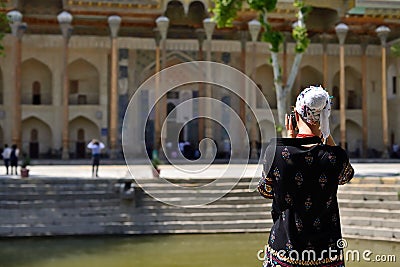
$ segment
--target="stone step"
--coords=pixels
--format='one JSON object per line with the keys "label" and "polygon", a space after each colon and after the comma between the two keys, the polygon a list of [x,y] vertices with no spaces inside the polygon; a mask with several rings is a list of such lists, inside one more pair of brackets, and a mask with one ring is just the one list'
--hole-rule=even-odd
{"label": "stone step", "polygon": [[342,226],[342,234],[345,236],[349,235],[355,237],[361,238],[365,237],[376,238],[380,238],[388,240],[397,240],[397,242],[400,238],[400,229],[396,228],[384,228],[369,226],[368,226],[343,225],[345,226]]}
{"label": "stone step", "polygon": [[4,200],[0,201],[0,210],[5,209],[14,209],[21,210],[28,209],[45,208],[49,208],[62,209],[67,208],[90,207],[99,207],[120,205],[121,199],[117,198],[109,199],[105,199],[99,198],[101,199],[88,199],[84,200],[80,199],[60,200],[49,199],[45,200],[31,200],[27,201],[23,200]]}
{"label": "stone step", "polygon": [[138,207],[139,212],[145,212],[143,211],[152,212],[176,212],[191,213],[206,212],[204,211],[211,212],[228,212],[226,211],[233,212],[252,212],[257,211],[261,213],[270,213],[272,205],[271,201],[259,204],[236,204],[238,205],[230,204],[221,204],[217,203],[212,205],[208,205],[197,207],[188,207],[184,208],[175,206],[168,205],[152,206],[142,206]]}
{"label": "stone step", "polygon": [[135,230],[142,228],[142,231],[149,232],[153,231],[157,231],[160,233],[168,233],[169,231],[182,230],[195,230],[208,231],[234,229],[243,229],[243,232],[251,231],[254,229],[260,229],[265,231],[269,230],[272,226],[272,219],[266,220],[240,220],[218,221],[195,221],[197,222],[189,221],[175,221],[153,222],[147,222],[143,224],[137,223],[108,223],[104,224],[109,228],[126,228],[126,230],[137,229]]}
{"label": "stone step", "polygon": [[242,229],[238,228],[224,229],[170,229],[161,231],[158,229],[146,229],[142,231],[133,231],[129,230],[124,232],[124,234],[132,235],[139,234],[208,234],[229,233],[265,233],[266,235],[266,240],[268,237],[268,232],[270,228],[266,227],[268,228],[262,229],[264,228],[256,229]]}
{"label": "stone step", "polygon": [[38,224],[34,225],[25,224],[5,225],[0,226],[0,236],[24,236],[47,235],[63,235],[68,234],[72,235],[79,234],[109,234],[134,233],[138,234],[157,233],[190,232],[194,233],[197,232],[201,233],[214,232],[263,232],[269,230],[272,225],[272,220],[244,220],[214,221],[190,222],[185,221],[149,222],[138,223],[126,222],[86,223],[80,224],[71,224],[67,223],[62,225],[42,225]]}
{"label": "stone step", "polygon": [[353,178],[350,183],[353,184],[380,184],[395,185],[399,185],[400,183],[400,177],[396,176],[392,177],[371,177],[367,176],[363,177],[357,177],[357,176]]}
{"label": "stone step", "polygon": [[339,190],[338,194],[338,198],[341,199],[362,200],[370,200],[389,201],[397,201],[399,200],[399,196],[397,192],[383,192],[363,191],[351,191],[349,190],[344,192]]}
{"label": "stone step", "polygon": [[33,200],[67,200],[72,199],[70,200],[79,199],[83,200],[96,199],[105,199],[118,198],[119,194],[111,192],[103,191],[96,191],[80,192],[71,191],[67,192],[51,192],[35,193],[27,194],[19,193],[15,193],[0,194],[0,201],[4,200],[11,201],[15,200],[17,201],[23,199],[24,201]]}
{"label": "stone step", "polygon": [[[179,206],[187,206],[203,204],[209,204],[206,206],[211,206],[217,203],[220,204],[225,203],[233,205],[248,204],[248,203],[253,204],[261,204],[266,202],[266,200],[260,196],[253,196],[243,197],[231,196],[223,197],[218,199],[211,197],[195,197],[167,196],[161,200]],[[145,198],[140,200],[140,204],[139,205],[143,206],[147,206],[152,205],[159,206],[166,205],[161,202],[156,202],[151,198]]]}
{"label": "stone step", "polygon": [[395,184],[391,185],[385,184],[345,184],[347,185],[339,186],[338,192],[357,191],[363,191],[382,192],[399,192],[400,190],[400,184]]}
{"label": "stone step", "polygon": [[[350,199],[367,200],[394,201],[399,200],[399,196],[397,192],[383,192],[361,191],[342,191],[338,193],[339,199]],[[188,197],[193,197],[194,192],[190,190],[181,190],[177,189],[172,191],[166,191],[152,190],[151,193],[153,194],[157,194],[158,197],[168,198],[173,197],[179,197],[183,198]],[[259,197],[263,199],[257,191],[251,192],[247,189],[233,189],[223,197],[244,197]],[[199,198],[204,197],[215,197],[215,198],[223,196],[224,190],[212,190],[212,189],[198,195]]]}
{"label": "stone step", "polygon": [[[338,187],[338,192],[359,191],[368,192],[372,191],[373,192],[400,192],[400,184],[391,185],[383,184],[348,184]],[[215,190],[223,190],[226,188],[231,188],[234,184],[233,190],[237,190],[240,189],[248,192],[252,192],[256,191],[257,183],[253,184],[250,188],[249,183],[243,183],[241,182],[237,184],[227,183],[217,183],[210,186],[210,189]],[[161,183],[149,183],[143,185],[145,190],[161,190],[165,189],[165,185]],[[174,190],[178,191],[187,188],[193,189],[194,185],[176,184],[183,187],[178,187]]]}
{"label": "stone step", "polygon": [[400,210],[396,210],[382,209],[383,208],[377,209],[357,208],[348,208],[342,207],[341,206],[340,211],[341,216],[346,217],[346,216],[353,217],[351,216],[361,217],[378,218],[382,220],[387,219],[400,219]]}
{"label": "stone step", "polygon": [[114,211],[106,212],[99,210],[95,212],[86,213],[78,209],[77,211],[73,212],[74,211],[67,212],[63,211],[50,213],[50,211],[36,213],[34,212],[18,214],[18,216],[12,216],[17,214],[3,213],[2,226],[6,226],[20,224],[26,224],[30,225],[41,224],[59,225],[62,224],[75,223],[77,224],[86,222],[87,223],[103,222],[107,221],[112,222],[127,222],[144,223],[171,221],[190,221],[194,222],[211,221],[219,221],[240,220],[244,218],[247,220],[260,220],[271,219],[270,213],[250,212],[237,212],[233,213],[225,212],[210,213],[206,211],[195,213],[169,212],[165,213],[157,212],[149,212],[137,213],[135,210],[130,213],[124,213],[118,210]]}
{"label": "stone step", "polygon": [[379,228],[390,228],[395,229],[399,227],[400,225],[400,219],[386,219],[370,217],[363,217],[353,216],[351,217],[347,216],[343,216],[342,218],[341,216],[341,221],[342,225],[346,225],[365,226],[371,226]]}
{"label": "stone step", "polygon": [[359,208],[376,209],[380,209],[384,207],[389,210],[400,210],[400,201],[388,201],[370,200],[366,201],[362,200],[358,200],[340,199],[339,202],[339,207],[342,208]]}

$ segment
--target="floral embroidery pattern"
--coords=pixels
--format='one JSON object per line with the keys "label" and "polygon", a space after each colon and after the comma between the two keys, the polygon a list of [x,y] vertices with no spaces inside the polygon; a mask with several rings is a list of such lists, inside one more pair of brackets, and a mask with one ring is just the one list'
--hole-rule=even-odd
{"label": "floral embroidery pattern", "polygon": [[308,197],[305,202],[305,207],[306,211],[309,211],[312,205],[311,197]]}
{"label": "floral embroidery pattern", "polygon": [[272,199],[274,194],[273,193],[272,182],[272,178],[268,177],[265,177],[265,173],[263,170],[262,175],[262,177],[259,182],[257,188],[259,192],[263,197],[267,198]]}
{"label": "floral embroidery pattern", "polygon": [[318,231],[320,228],[320,226],[321,222],[319,218],[316,218],[314,221],[313,225]]}
{"label": "floral embroidery pattern", "polygon": [[282,152],[282,158],[287,161],[289,160],[291,155],[287,147],[285,147]]}
{"label": "floral embroidery pattern", "polygon": [[324,173],[322,174],[321,175],[319,179],[319,182],[322,188],[324,188],[324,187],[326,184],[328,180],[327,179],[326,175]]}
{"label": "floral embroidery pattern", "polygon": [[332,199],[333,201],[332,197],[331,195],[326,203],[326,208],[330,208],[330,207],[332,203]]}
{"label": "floral embroidery pattern", "polygon": [[305,155],[305,160],[308,165],[311,165],[313,161],[313,157],[311,153],[312,152],[308,152],[306,156]]}
{"label": "floral embroidery pattern", "polygon": [[290,206],[292,206],[293,202],[292,203],[292,198],[288,192],[285,197],[285,199],[286,203]]}
{"label": "floral embroidery pattern", "polygon": [[290,240],[290,238],[286,244],[286,250],[289,251],[293,249],[293,246]]}
{"label": "floral embroidery pattern", "polygon": [[301,173],[299,172],[297,172],[295,176],[295,180],[298,187],[299,185],[299,188],[302,184],[303,182],[303,177]]}
{"label": "floral embroidery pattern", "polygon": [[270,239],[271,244],[273,244],[275,240],[275,230],[274,230],[271,232]]}
{"label": "floral embroidery pattern", "polygon": [[280,179],[280,172],[278,168],[279,167],[275,167],[274,172],[273,170],[273,174],[276,180],[279,181]]}
{"label": "floral embroidery pattern", "polygon": [[330,154],[329,152],[328,158],[329,160],[332,165],[335,165],[336,161],[336,155],[335,154],[331,152]]}
{"label": "floral embroidery pattern", "polygon": [[269,182],[272,182],[272,178],[267,176],[264,170],[262,172],[262,178],[266,179],[268,183]]}
{"label": "floral embroidery pattern", "polygon": [[339,176],[339,184],[342,185],[348,182],[353,176],[354,171],[352,167],[349,162],[343,164],[343,169],[340,175]]}
{"label": "floral embroidery pattern", "polygon": [[296,218],[295,222],[297,230],[299,231],[297,232],[301,232],[303,229],[303,224],[301,219],[300,218]]}
{"label": "floral embroidery pattern", "polygon": [[265,183],[264,189],[265,187],[265,190],[267,193],[271,193],[272,191],[272,187],[270,185],[266,184]]}

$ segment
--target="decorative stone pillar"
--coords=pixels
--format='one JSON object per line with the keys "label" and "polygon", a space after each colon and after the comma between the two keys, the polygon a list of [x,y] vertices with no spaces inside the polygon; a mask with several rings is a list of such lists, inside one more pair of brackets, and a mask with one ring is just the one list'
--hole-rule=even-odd
{"label": "decorative stone pillar", "polygon": [[13,116],[12,139],[12,143],[17,145],[20,149],[22,145],[21,138],[21,53],[22,37],[26,30],[27,24],[22,22],[23,15],[17,10],[14,10],[7,13],[7,15],[14,40],[13,52],[14,56],[14,87],[13,110]]}
{"label": "decorative stone pillar", "polygon": [[[212,35],[216,24],[211,18],[207,18],[203,20],[203,25],[205,30],[207,42],[207,46],[206,59],[207,61],[211,61],[212,39]],[[210,119],[206,119],[205,124],[205,136],[208,138],[213,139],[213,133],[211,125],[211,121]],[[206,158],[210,158],[213,156],[212,149],[210,142],[206,142],[205,156]],[[212,98],[212,94],[211,85],[208,83],[206,86],[205,94],[204,97],[208,98]],[[205,106],[205,114],[209,115],[211,114],[207,114],[211,111],[210,101],[206,101]],[[207,71],[207,75],[211,75],[211,71],[209,68]]]}
{"label": "decorative stone pillar", "polygon": [[110,158],[114,160],[117,156],[117,150],[116,152],[118,131],[117,127],[118,123],[118,42],[118,32],[120,27],[121,21],[121,17],[114,15],[108,17],[108,22],[110,30],[111,38],[111,74],[109,106],[109,134]]}
{"label": "decorative stone pillar", "polygon": [[69,159],[69,84],[68,63],[68,59],[69,49],[68,45],[72,32],[72,28],[71,23],[73,19],[72,15],[64,10],[57,17],[62,33],[64,42],[63,47],[63,98],[62,102],[63,114],[63,119],[62,142],[62,159]]}
{"label": "decorative stone pillar", "polygon": [[361,44],[362,56],[361,61],[362,61],[361,65],[362,75],[362,155],[365,159],[367,157],[368,143],[368,109],[367,107],[368,103],[367,99],[368,95],[367,90],[367,57],[366,52],[368,44],[368,36],[362,36],[361,39]]}
{"label": "decorative stone pillar", "polygon": [[344,44],[345,40],[348,30],[348,26],[343,23],[339,23],[335,28],[337,36],[339,40],[340,48],[340,104],[340,143],[342,148],[346,150],[346,98],[345,81],[345,77],[344,48]]}
{"label": "decorative stone pillar", "polygon": [[[163,149],[162,148],[162,144],[164,144],[167,137],[166,126],[164,132],[161,132],[162,129],[161,126],[166,117],[166,95],[163,95],[160,100],[157,104],[158,108],[157,107],[155,116],[159,116],[158,121],[158,125],[156,125],[156,144],[157,144],[156,148],[158,152],[157,156],[164,157]],[[161,71],[166,65],[166,43],[167,35],[169,24],[169,19],[164,16],[159,16],[156,20],[157,27],[161,37]],[[162,75],[160,75],[161,83],[163,79]],[[157,99],[159,95],[157,95],[156,98]]]}
{"label": "decorative stone pillar", "polygon": [[[252,50],[251,57],[252,55],[251,69],[250,73],[254,73],[255,71],[256,62],[257,48],[257,39],[261,28],[261,24],[258,20],[254,19],[250,21],[249,20],[248,25],[249,31],[251,36],[252,44],[253,49]],[[253,159],[258,159],[257,138],[257,121],[254,116],[254,121],[251,122],[251,128],[250,132],[251,146],[250,158]],[[254,108],[256,107],[256,103],[254,103]],[[255,99],[256,95],[253,98]]]}
{"label": "decorative stone pillar", "polygon": [[382,99],[382,120],[383,142],[383,158],[389,158],[388,124],[387,98],[387,91],[386,58],[386,41],[388,36],[390,32],[389,28],[385,26],[381,26],[376,29],[376,32],[381,42],[382,59],[381,72],[381,77],[382,81],[381,85]]}

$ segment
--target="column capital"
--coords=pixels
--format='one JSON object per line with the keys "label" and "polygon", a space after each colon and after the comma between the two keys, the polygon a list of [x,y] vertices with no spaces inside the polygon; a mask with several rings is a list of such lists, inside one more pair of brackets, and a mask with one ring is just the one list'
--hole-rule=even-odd
{"label": "column capital", "polygon": [[118,37],[118,32],[120,28],[121,20],[122,20],[120,16],[116,15],[111,15],[113,16],[109,16],[108,19],[109,29],[110,27],[111,38],[115,38]]}

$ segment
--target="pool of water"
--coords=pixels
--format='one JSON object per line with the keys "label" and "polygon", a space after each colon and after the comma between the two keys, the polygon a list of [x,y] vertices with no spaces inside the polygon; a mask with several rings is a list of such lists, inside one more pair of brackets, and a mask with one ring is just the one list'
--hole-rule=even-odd
{"label": "pool of water", "polygon": [[[34,238],[0,239],[0,267],[11,267],[118,267],[162,267],[234,267],[261,266],[261,262],[257,258],[257,252],[264,247],[268,234],[241,234],[160,235],[146,236],[100,237],[68,237]],[[360,262],[348,261],[347,266],[353,267],[376,266],[400,266],[400,243],[390,242],[355,240],[348,240],[348,249],[358,249],[361,253]],[[369,256],[372,260],[377,254],[395,255],[397,262],[386,263],[367,262],[361,259],[363,250],[370,250],[373,254]]]}

